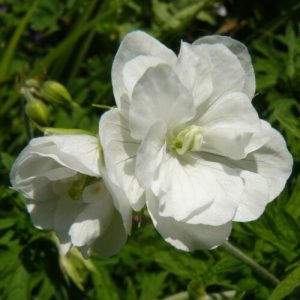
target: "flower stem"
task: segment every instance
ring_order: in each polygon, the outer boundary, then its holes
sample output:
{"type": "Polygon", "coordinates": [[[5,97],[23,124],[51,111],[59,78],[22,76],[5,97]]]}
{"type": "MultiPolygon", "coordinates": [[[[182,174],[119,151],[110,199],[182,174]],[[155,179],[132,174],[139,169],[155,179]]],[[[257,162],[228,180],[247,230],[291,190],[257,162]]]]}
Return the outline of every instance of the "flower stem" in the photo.
{"type": "Polygon", "coordinates": [[[263,279],[274,285],[277,285],[280,281],[279,279],[272,274],[266,269],[260,265],[250,257],[244,253],[239,249],[230,243],[230,242],[226,241],[220,246],[226,251],[234,256],[247,265],[263,279]]]}
{"type": "Polygon", "coordinates": [[[106,110],[109,110],[113,108],[114,107],[106,105],[98,104],[92,104],[92,107],[98,108],[106,110]]]}
{"type": "Polygon", "coordinates": [[[25,106],[26,100],[24,99],[22,99],[22,106],[23,118],[24,120],[26,133],[28,140],[30,140],[35,137],[34,136],[32,125],[27,115],[25,110],[25,106]]]}

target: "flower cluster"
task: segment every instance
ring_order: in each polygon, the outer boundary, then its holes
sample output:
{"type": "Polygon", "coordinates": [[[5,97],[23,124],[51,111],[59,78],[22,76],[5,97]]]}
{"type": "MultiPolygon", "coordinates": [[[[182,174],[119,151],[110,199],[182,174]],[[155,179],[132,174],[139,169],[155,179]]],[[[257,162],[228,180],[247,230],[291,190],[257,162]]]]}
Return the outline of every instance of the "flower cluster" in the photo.
{"type": "Polygon", "coordinates": [[[136,31],[127,35],[121,43],[112,67],[112,84],[117,107],[108,111],[102,116],[99,126],[99,138],[86,135],[65,135],[34,138],[17,159],[12,170],[11,179],[13,187],[25,195],[32,219],[36,227],[54,229],[65,252],[72,245],[79,247],[87,254],[91,248],[103,255],[111,255],[117,252],[125,243],[131,227],[131,210],[139,211],[146,206],[155,228],[168,243],[181,250],[211,249],[223,243],[229,236],[233,221],[244,222],[257,219],[263,212],[267,204],[281,193],[292,168],[292,159],[282,136],[266,122],[260,119],[251,103],[255,90],[255,77],[249,54],[245,46],[236,40],[222,36],[209,36],[201,38],[192,44],[182,42],[178,56],[155,39],[143,32],[136,31]]]}

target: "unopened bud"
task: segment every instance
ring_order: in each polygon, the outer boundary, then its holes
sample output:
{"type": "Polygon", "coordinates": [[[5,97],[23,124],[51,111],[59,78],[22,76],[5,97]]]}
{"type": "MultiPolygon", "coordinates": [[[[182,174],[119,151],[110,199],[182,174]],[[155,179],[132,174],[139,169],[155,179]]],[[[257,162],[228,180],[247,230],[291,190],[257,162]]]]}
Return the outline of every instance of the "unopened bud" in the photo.
{"type": "Polygon", "coordinates": [[[39,82],[37,80],[33,79],[28,79],[27,81],[26,79],[25,86],[25,87],[29,88],[33,88],[38,89],[40,86],[39,82]]]}
{"type": "Polygon", "coordinates": [[[50,103],[56,105],[72,104],[72,99],[68,91],[63,85],[58,82],[54,81],[46,81],[42,86],[41,90],[41,94],[44,99],[50,103]]]}
{"type": "Polygon", "coordinates": [[[39,125],[44,126],[48,124],[49,116],[49,111],[47,105],[40,100],[36,99],[28,101],[25,107],[26,113],[31,120],[35,122],[39,125]]]}

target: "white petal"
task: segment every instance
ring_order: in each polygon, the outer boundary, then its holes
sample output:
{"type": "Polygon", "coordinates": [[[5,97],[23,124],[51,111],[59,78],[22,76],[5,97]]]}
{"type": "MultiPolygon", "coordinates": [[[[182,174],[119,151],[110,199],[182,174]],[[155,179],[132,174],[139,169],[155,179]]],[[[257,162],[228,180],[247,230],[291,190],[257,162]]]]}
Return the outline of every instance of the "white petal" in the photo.
{"type": "Polygon", "coordinates": [[[154,178],[151,186],[154,193],[159,199],[159,212],[161,216],[167,217],[171,217],[179,221],[187,220],[195,211],[205,211],[210,204],[215,200],[215,182],[211,174],[206,172],[201,168],[196,168],[191,164],[175,156],[169,154],[164,157],[164,159],[159,168],[158,173],[154,178]]]}
{"type": "Polygon", "coordinates": [[[113,63],[112,68],[112,81],[114,96],[116,100],[117,105],[121,112],[123,116],[128,116],[128,106],[122,106],[122,96],[128,93],[123,80],[123,69],[126,63],[138,56],[142,55],[143,56],[157,57],[163,60],[168,64],[175,65],[177,58],[173,52],[158,41],[149,35],[143,32],[139,31],[134,31],[134,32],[127,34],[124,38],[118,50],[113,63]]]}
{"type": "Polygon", "coordinates": [[[198,57],[202,57],[204,52],[209,56],[212,65],[211,70],[209,75],[212,81],[212,92],[210,98],[199,106],[199,111],[206,111],[208,106],[215,102],[219,97],[227,93],[238,92],[243,92],[244,88],[245,80],[245,73],[238,59],[228,48],[221,44],[216,44],[212,45],[208,44],[202,44],[200,45],[194,45],[192,49],[198,57]]]}
{"type": "Polygon", "coordinates": [[[133,209],[139,210],[145,205],[144,195],[144,191],[139,184],[135,176],[136,153],[139,146],[139,142],[130,137],[127,120],[123,119],[117,109],[113,109],[102,116],[99,127],[100,139],[102,144],[104,155],[105,165],[108,175],[108,176],[113,183],[123,189],[133,209]]]}
{"type": "Polygon", "coordinates": [[[247,155],[245,159],[235,162],[236,167],[256,173],[262,176],[266,181],[268,185],[269,189],[269,197],[268,202],[272,201],[274,198],[278,196],[283,189],[285,185],[287,180],[291,173],[293,164],[293,159],[286,146],[285,140],[279,132],[267,125],[264,125],[264,130],[267,132],[262,132],[262,136],[268,135],[270,138],[267,143],[260,148],[247,155]]]}
{"type": "Polygon", "coordinates": [[[55,199],[50,199],[53,201],[47,201],[37,202],[29,200],[26,201],[27,208],[34,226],[41,229],[53,229],[53,224],[54,215],[57,204],[57,200],[55,199]]]}
{"type": "Polygon", "coordinates": [[[182,42],[178,59],[175,70],[179,77],[181,81],[185,86],[192,94],[194,99],[194,103],[196,107],[203,102],[208,99],[212,92],[213,84],[212,86],[211,72],[212,66],[209,55],[205,51],[201,51],[201,48],[197,53],[193,50],[193,46],[186,43],[182,42]]]}
{"type": "Polygon", "coordinates": [[[115,210],[113,215],[109,226],[103,234],[96,240],[92,246],[92,249],[101,255],[101,256],[106,257],[114,255],[119,252],[126,242],[127,238],[127,234],[125,229],[123,225],[122,219],[119,213],[115,210]]]}
{"type": "MultiPolygon", "coordinates": [[[[189,217],[186,222],[190,224],[203,224],[217,226],[225,224],[232,220],[240,203],[244,187],[243,181],[240,177],[240,172],[239,171],[211,159],[212,156],[204,153],[200,155],[189,154],[189,163],[193,165],[196,173],[202,171],[206,178],[211,178],[211,182],[208,187],[214,190],[215,196],[214,201],[204,209],[200,210],[195,210],[189,217]]],[[[199,200],[201,195],[197,196],[199,200]]]]}
{"type": "Polygon", "coordinates": [[[113,208],[112,199],[110,195],[104,186],[104,185],[99,182],[97,182],[86,187],[83,193],[82,197],[84,202],[89,203],[79,214],[74,221],[70,228],[69,232],[73,245],[81,247],[85,245],[89,245],[105,231],[109,225],[113,212],[113,208]]]}
{"type": "Polygon", "coordinates": [[[66,196],[61,197],[58,201],[56,209],[54,216],[54,228],[53,228],[60,241],[60,243],[64,244],[65,243],[69,243],[71,240],[69,233],[69,230],[75,219],[85,206],[81,201],[71,199],[68,195],[64,195],[66,196]]]}
{"type": "Polygon", "coordinates": [[[129,114],[129,124],[131,136],[139,140],[143,139],[152,125],[160,121],[165,123],[169,129],[173,129],[178,125],[182,124],[192,119],[195,113],[195,109],[192,96],[186,88],[182,85],[174,71],[168,65],[157,65],[159,66],[149,68],[137,83],[134,89],[129,114]]]}
{"type": "Polygon", "coordinates": [[[253,67],[251,62],[251,58],[247,49],[245,45],[236,40],[226,36],[214,35],[209,36],[205,36],[197,40],[193,43],[195,45],[212,44],[210,45],[221,44],[225,45],[238,59],[243,69],[245,74],[243,90],[242,91],[251,99],[253,98],[255,91],[255,76],[253,67]]]}
{"type": "Polygon", "coordinates": [[[273,200],[282,190],[292,170],[292,158],[286,147],[285,141],[280,134],[267,123],[262,121],[261,139],[258,134],[255,137],[257,145],[266,140],[265,137],[270,136],[266,143],[258,149],[247,155],[246,159],[238,160],[231,160],[220,155],[208,154],[201,154],[208,161],[214,161],[222,165],[227,168],[239,173],[244,182],[244,189],[240,197],[240,202],[233,220],[243,222],[254,220],[260,216],[264,210],[267,203],[273,200]]]}
{"type": "Polygon", "coordinates": [[[220,226],[213,226],[198,224],[188,224],[184,222],[179,222],[170,217],[160,217],[158,205],[159,200],[151,193],[147,194],[147,207],[155,227],[164,239],[173,246],[180,250],[191,251],[201,249],[211,249],[223,243],[229,237],[231,230],[231,222],[220,226]]]}
{"type": "Polygon", "coordinates": [[[48,178],[44,177],[29,177],[29,178],[21,181],[12,183],[14,189],[20,192],[24,195],[24,197],[29,199],[33,199],[37,201],[48,201],[52,199],[57,197],[57,195],[53,189],[52,183],[48,178]]]}
{"type": "Polygon", "coordinates": [[[165,135],[166,137],[166,129],[164,123],[158,122],[152,126],[139,148],[137,153],[136,164],[136,175],[139,182],[144,188],[148,188],[152,180],[154,175],[161,163],[166,150],[165,135]]]}
{"type": "Polygon", "coordinates": [[[261,130],[261,126],[259,118],[255,110],[245,94],[241,93],[230,93],[220,98],[211,105],[205,113],[201,115],[197,121],[197,125],[202,126],[204,140],[203,151],[211,152],[229,157],[233,159],[239,159],[244,158],[247,154],[246,150],[254,133],[261,130]]]}
{"type": "Polygon", "coordinates": [[[261,216],[264,211],[269,199],[269,189],[266,181],[261,175],[251,172],[246,171],[242,171],[241,175],[244,180],[244,190],[241,197],[241,201],[239,205],[235,215],[233,221],[246,222],[254,220],[261,216]]]}
{"type": "Polygon", "coordinates": [[[30,144],[33,147],[31,151],[33,153],[38,153],[41,155],[51,157],[57,161],[61,164],[69,168],[84,174],[96,177],[100,177],[99,164],[99,143],[97,138],[93,136],[89,135],[77,134],[72,135],[56,135],[43,137],[32,140],[30,144]],[[48,145],[52,145],[52,147],[48,145]]]}
{"type": "Polygon", "coordinates": [[[149,56],[139,55],[125,64],[123,70],[123,78],[124,84],[128,92],[129,98],[130,99],[132,95],[133,89],[135,85],[137,82],[149,67],[153,67],[166,62],[162,59],[161,58],[149,56]]]}
{"type": "Polygon", "coordinates": [[[102,166],[101,171],[102,176],[107,188],[110,192],[111,195],[113,199],[114,206],[121,216],[123,221],[123,225],[128,235],[131,233],[132,219],[132,212],[129,200],[122,189],[111,181],[104,166],[102,166]]]}

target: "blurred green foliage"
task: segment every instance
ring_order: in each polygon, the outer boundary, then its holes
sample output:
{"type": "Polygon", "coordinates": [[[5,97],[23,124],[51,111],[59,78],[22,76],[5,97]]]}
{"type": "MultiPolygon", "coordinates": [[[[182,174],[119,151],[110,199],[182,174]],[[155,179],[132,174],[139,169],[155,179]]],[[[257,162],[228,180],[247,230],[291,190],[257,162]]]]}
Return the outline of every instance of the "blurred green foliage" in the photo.
{"type": "MultiPolygon", "coordinates": [[[[91,0],[40,0],[34,1],[6,0],[0,4],[0,120],[1,124],[0,145],[0,299],[96,299],[105,300],[124,299],[128,300],[177,299],[300,299],[300,179],[298,172],[300,153],[299,102],[300,84],[300,4],[296,1],[188,0],[171,1],[165,0],[113,0],[109,1],[91,0]],[[198,251],[194,253],[184,253],[172,248],[161,239],[146,216],[141,228],[134,227],[133,233],[124,249],[113,258],[103,259],[95,255],[85,261],[75,249],[64,258],[60,258],[53,233],[40,231],[32,227],[21,196],[9,189],[9,170],[15,157],[28,141],[24,120],[24,104],[19,89],[28,78],[59,81],[67,87],[77,105],[70,108],[49,107],[51,126],[97,130],[99,118],[101,111],[91,107],[92,103],[113,105],[110,71],[113,57],[123,36],[128,32],[140,28],[150,33],[176,51],[181,39],[192,41],[200,36],[214,33],[230,35],[246,43],[253,58],[257,80],[257,94],[253,101],[261,117],[268,120],[285,136],[295,162],[294,171],[284,191],[278,199],[269,205],[263,216],[257,221],[244,224],[235,224],[231,238],[232,242],[283,281],[275,288],[221,248],[211,251],[198,251]]],[[[35,128],[35,136],[40,134],[35,128]]]]}

